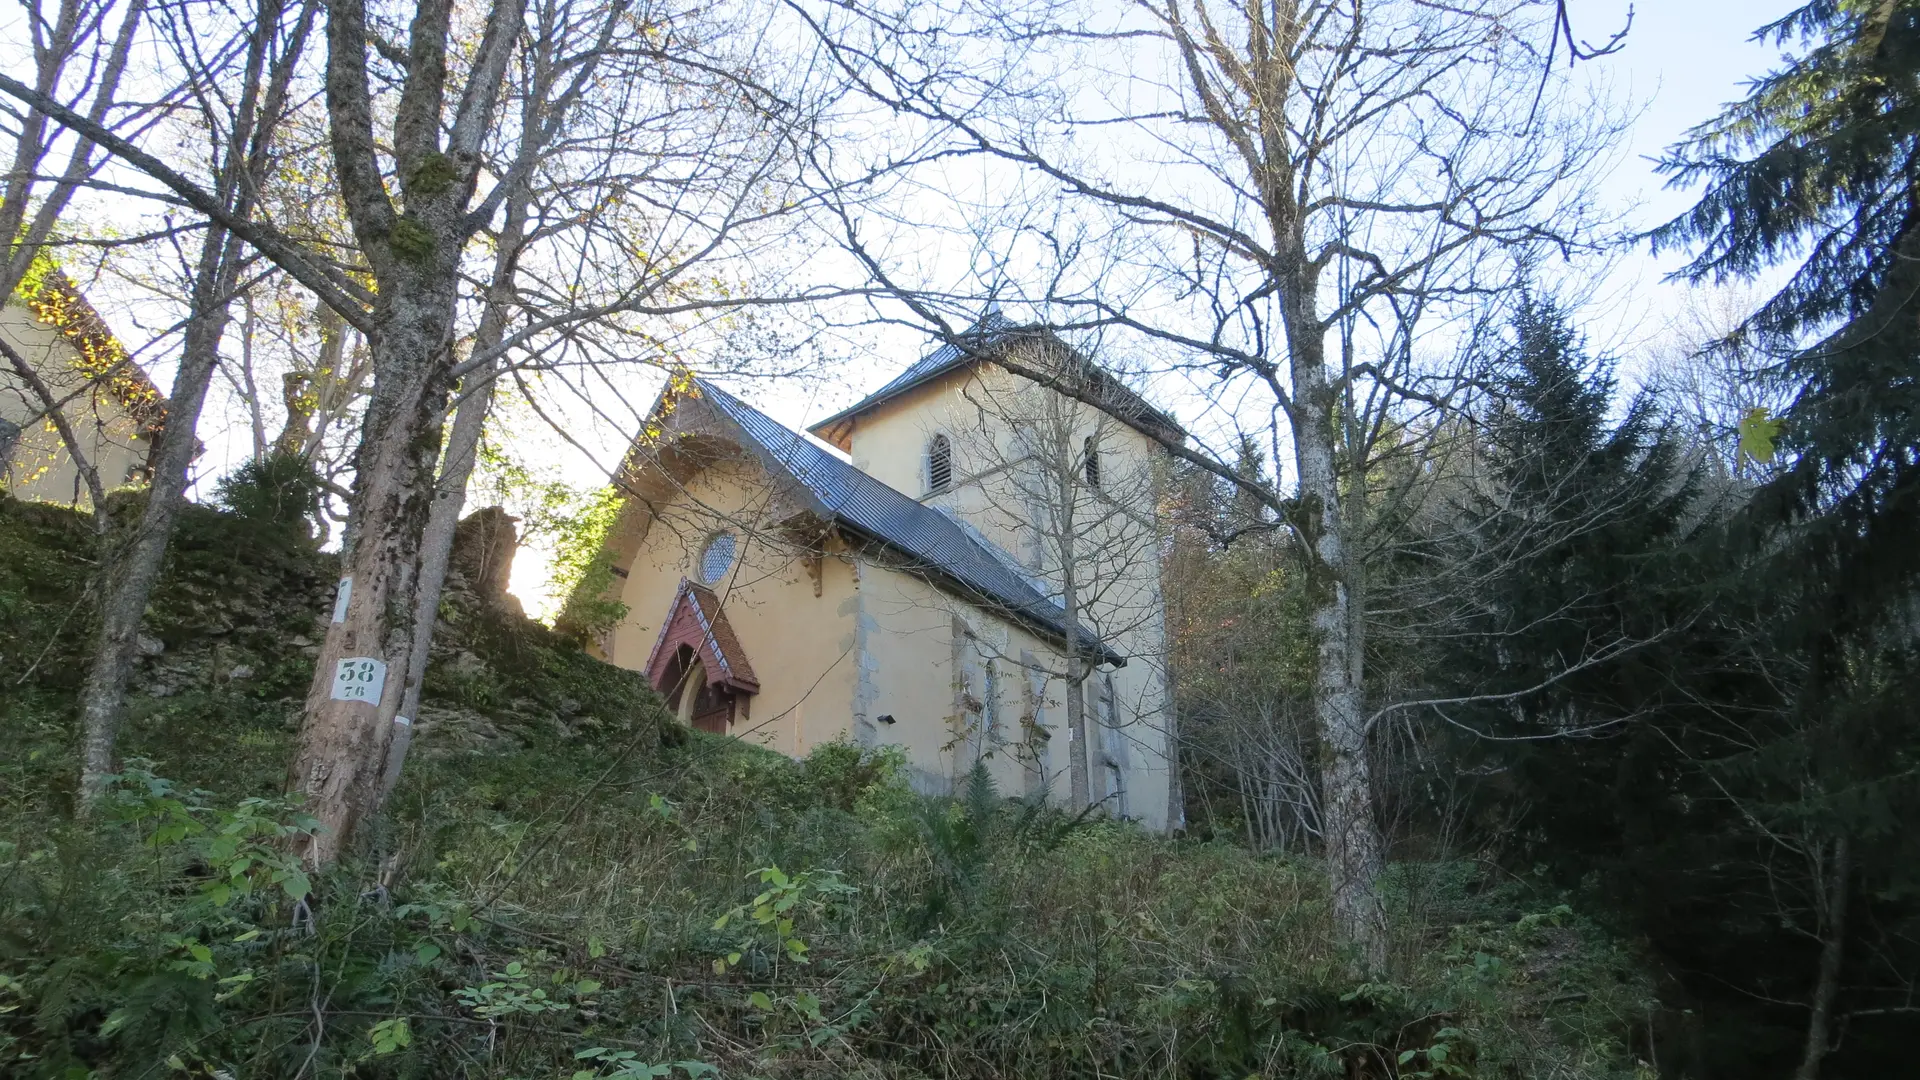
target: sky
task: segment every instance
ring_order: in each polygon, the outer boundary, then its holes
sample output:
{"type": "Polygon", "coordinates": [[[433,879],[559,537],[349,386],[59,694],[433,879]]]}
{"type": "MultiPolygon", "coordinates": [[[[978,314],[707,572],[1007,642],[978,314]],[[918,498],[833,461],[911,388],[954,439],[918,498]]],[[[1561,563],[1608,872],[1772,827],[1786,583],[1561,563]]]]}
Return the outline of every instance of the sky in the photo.
{"type": "MultiPolygon", "coordinates": [[[[1623,99],[1637,104],[1639,111],[1613,169],[1601,186],[1602,196],[1631,229],[1643,230],[1671,219],[1691,206],[1698,191],[1666,189],[1652,159],[1682,138],[1688,129],[1716,115],[1724,104],[1745,97],[1745,82],[1780,65],[1781,49],[1750,40],[1754,30],[1800,6],[1800,0],[1646,0],[1634,6],[1621,0],[1572,0],[1568,10],[1577,37],[1599,44],[1623,26],[1631,7],[1633,23],[1620,52],[1588,63],[1608,78],[1623,99]]],[[[1669,333],[1669,323],[1686,303],[1691,286],[1660,280],[1685,260],[1677,253],[1655,258],[1642,247],[1626,250],[1583,314],[1598,344],[1630,368],[1644,351],[1669,333]]]]}
{"type": "MultiPolygon", "coordinates": [[[[1752,31],[1797,6],[1788,0],[1643,0],[1634,8],[1631,28],[1617,53],[1580,64],[1578,76],[1607,82],[1615,98],[1637,111],[1599,192],[1625,230],[1640,231],[1669,219],[1691,206],[1695,192],[1666,190],[1651,160],[1694,126],[1745,94],[1745,81],[1779,65],[1779,48],[1751,40],[1752,31]]],[[[1650,375],[1662,343],[1675,339],[1674,322],[1690,304],[1691,287],[1661,280],[1682,260],[1675,254],[1656,259],[1642,247],[1622,248],[1577,315],[1598,354],[1616,358],[1630,381],[1650,375]]],[[[779,420],[798,427],[831,414],[897,373],[929,346],[903,330],[860,348],[850,342],[828,381],[754,387],[750,399],[779,420]]],[[[600,432],[593,461],[532,423],[515,427],[516,458],[546,463],[569,482],[586,488],[605,482],[604,466],[617,460],[623,448],[620,432],[600,432]]],[[[244,419],[226,426],[212,409],[200,435],[210,446],[199,470],[204,481],[242,460],[252,447],[244,419]]],[[[1575,36],[1602,43],[1627,23],[1629,0],[1568,0],[1575,36]]],[[[547,552],[534,547],[517,559],[512,587],[533,612],[549,612],[547,552]]],[[[109,318],[135,320],[136,311],[109,312],[109,318]]],[[[164,386],[172,371],[156,370],[164,386]]],[[[131,340],[144,336],[130,322],[131,340]]]]}
{"type": "MultiPolygon", "coordinates": [[[[1781,49],[1751,40],[1754,30],[1799,6],[1796,0],[1644,0],[1571,0],[1568,6],[1575,36],[1599,44],[1625,25],[1631,6],[1633,23],[1617,53],[1581,63],[1582,76],[1603,81],[1635,117],[1599,190],[1608,209],[1618,214],[1623,231],[1639,232],[1670,219],[1691,206],[1696,192],[1668,189],[1653,167],[1659,154],[1727,104],[1745,96],[1745,82],[1779,65],[1781,49]]],[[[1662,279],[1684,260],[1677,253],[1656,257],[1639,244],[1621,249],[1578,313],[1597,354],[1616,358],[1627,381],[1638,381],[1656,373],[1654,355],[1680,332],[1676,327],[1695,287],[1662,279]]],[[[880,355],[862,355],[839,367],[838,381],[785,391],[772,387],[758,388],[751,400],[779,420],[799,428],[830,415],[895,374],[928,347],[903,334],[890,336],[880,355]]],[[[550,613],[558,598],[547,594],[548,551],[523,547],[513,573],[512,588],[534,613],[550,613]]],[[[587,479],[579,460],[566,467],[587,479]]]]}
{"type": "MultiPolygon", "coordinates": [[[[1570,0],[1568,8],[1576,38],[1601,44],[1632,20],[1619,51],[1578,65],[1577,75],[1602,81],[1633,120],[1599,189],[1606,208],[1618,215],[1621,232],[1640,232],[1675,217],[1693,204],[1697,190],[1670,190],[1655,169],[1655,159],[1690,129],[1746,95],[1746,82],[1780,65],[1781,48],[1751,40],[1754,30],[1798,7],[1803,0],[1593,0],[1570,0]]],[[[1601,354],[1615,357],[1629,370],[1644,362],[1643,354],[1673,333],[1671,324],[1696,288],[1662,279],[1685,260],[1674,252],[1656,258],[1642,245],[1627,245],[1616,252],[1609,272],[1591,291],[1580,314],[1601,354]]],[[[901,339],[901,356],[881,356],[846,365],[842,385],[814,386],[786,395],[762,391],[753,400],[781,420],[798,427],[831,414],[890,377],[919,355],[920,343],[901,339]]]]}

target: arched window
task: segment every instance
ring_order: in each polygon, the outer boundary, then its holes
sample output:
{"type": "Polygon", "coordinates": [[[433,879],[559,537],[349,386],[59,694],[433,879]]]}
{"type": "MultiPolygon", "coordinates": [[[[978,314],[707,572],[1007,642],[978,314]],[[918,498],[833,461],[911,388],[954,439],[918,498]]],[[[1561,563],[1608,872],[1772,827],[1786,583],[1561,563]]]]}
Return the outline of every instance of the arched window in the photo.
{"type": "Polygon", "coordinates": [[[937,494],[945,491],[949,488],[952,478],[952,450],[950,440],[944,434],[937,434],[930,441],[927,452],[927,472],[928,490],[930,494],[937,494]]]}
{"type": "Polygon", "coordinates": [[[700,564],[700,575],[703,583],[710,586],[717,584],[733,564],[737,545],[735,537],[729,532],[721,532],[711,538],[702,553],[700,564]]]}
{"type": "Polygon", "coordinates": [[[1085,439],[1083,455],[1085,480],[1091,488],[1098,490],[1101,485],[1101,459],[1096,436],[1089,436],[1085,439]]]}

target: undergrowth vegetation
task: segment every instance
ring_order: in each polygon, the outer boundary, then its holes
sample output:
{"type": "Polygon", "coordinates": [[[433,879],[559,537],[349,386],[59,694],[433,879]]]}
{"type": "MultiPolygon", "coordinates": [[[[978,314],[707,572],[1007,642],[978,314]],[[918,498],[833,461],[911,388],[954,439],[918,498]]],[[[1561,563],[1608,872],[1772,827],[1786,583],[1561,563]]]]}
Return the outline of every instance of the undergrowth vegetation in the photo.
{"type": "MultiPolygon", "coordinates": [[[[263,639],[247,646],[255,672],[140,701],[110,811],[80,822],[72,815],[71,642],[60,609],[83,602],[84,550],[34,539],[70,535],[47,513],[0,502],[0,538],[26,558],[0,570],[0,643],[11,670],[0,706],[0,1075],[61,1077],[1255,1077],[1626,1077],[1637,1073],[1631,1045],[1651,995],[1631,956],[1554,898],[1462,862],[1396,865],[1390,879],[1395,951],[1392,980],[1357,983],[1330,941],[1323,872],[1225,843],[1155,838],[1122,823],[1079,820],[995,793],[982,772],[958,800],[914,795],[895,757],[832,744],[797,762],[726,738],[676,730],[638,682],[504,617],[468,610],[447,661],[472,674],[436,684],[507,733],[479,747],[427,733],[388,814],[358,856],[315,878],[285,856],[282,838],[311,824],[279,796],[302,653],[263,639]],[[43,648],[48,661],[24,680],[17,673],[43,648]]],[[[326,556],[279,547],[261,559],[327,582],[326,556]]],[[[171,571],[168,595],[193,579],[193,543],[171,571]]],[[[241,527],[208,510],[201,531],[241,527]]]]}

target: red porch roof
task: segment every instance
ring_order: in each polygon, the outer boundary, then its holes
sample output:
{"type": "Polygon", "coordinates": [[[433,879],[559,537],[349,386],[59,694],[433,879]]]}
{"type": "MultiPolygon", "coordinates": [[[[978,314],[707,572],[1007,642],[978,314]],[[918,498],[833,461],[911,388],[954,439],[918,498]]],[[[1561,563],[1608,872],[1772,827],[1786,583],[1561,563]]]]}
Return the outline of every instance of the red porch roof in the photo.
{"type": "Polygon", "coordinates": [[[690,646],[701,659],[708,687],[724,687],[738,692],[758,693],[759,684],[743,649],[728,622],[718,597],[710,590],[683,578],[645,668],[648,679],[658,689],[664,689],[669,676],[668,667],[682,645],[690,646]]]}

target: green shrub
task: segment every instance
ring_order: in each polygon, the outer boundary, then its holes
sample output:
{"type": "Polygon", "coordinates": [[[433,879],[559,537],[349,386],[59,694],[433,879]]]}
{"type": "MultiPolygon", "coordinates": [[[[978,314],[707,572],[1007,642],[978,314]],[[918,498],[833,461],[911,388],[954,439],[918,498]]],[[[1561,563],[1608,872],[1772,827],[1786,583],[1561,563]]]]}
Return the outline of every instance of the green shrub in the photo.
{"type": "Polygon", "coordinates": [[[264,457],[249,459],[219,480],[215,487],[215,499],[219,504],[250,523],[273,531],[309,536],[319,517],[323,482],[304,455],[275,448],[264,457]]]}

